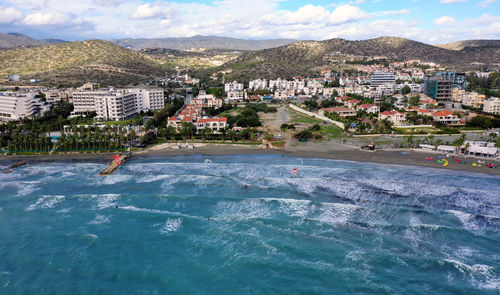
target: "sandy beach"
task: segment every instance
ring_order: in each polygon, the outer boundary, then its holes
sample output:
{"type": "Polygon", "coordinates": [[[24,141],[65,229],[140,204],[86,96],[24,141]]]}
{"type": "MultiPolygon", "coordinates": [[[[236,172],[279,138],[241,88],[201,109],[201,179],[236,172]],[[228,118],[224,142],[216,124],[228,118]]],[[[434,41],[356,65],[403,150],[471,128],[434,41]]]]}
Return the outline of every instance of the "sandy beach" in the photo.
{"type": "MultiPolygon", "coordinates": [[[[349,146],[330,142],[324,143],[295,143],[279,150],[261,149],[257,146],[245,145],[215,144],[208,144],[192,149],[183,148],[179,149],[164,148],[155,150],[150,149],[135,153],[129,161],[141,157],[168,156],[195,155],[193,154],[214,155],[249,154],[281,154],[287,156],[310,158],[317,158],[334,159],[385,164],[420,166],[449,170],[456,170],[496,175],[500,175],[500,169],[493,169],[486,167],[486,163],[493,163],[498,167],[500,162],[487,159],[481,160],[485,162],[481,167],[472,166],[472,163],[477,162],[477,159],[469,158],[465,158],[461,156],[452,157],[448,157],[449,165],[444,168],[441,163],[436,162],[437,158],[440,154],[433,153],[417,152],[409,150],[393,150],[363,151],[356,147],[349,146]],[[466,164],[459,164],[454,158],[465,159],[466,164]],[[431,157],[435,160],[427,162],[423,160],[427,157],[431,157]]],[[[70,154],[19,156],[0,156],[0,162],[9,163],[21,160],[25,160],[29,162],[64,161],[90,161],[103,163],[107,163],[113,160],[114,153],[107,153],[105,154],[70,154]]]]}

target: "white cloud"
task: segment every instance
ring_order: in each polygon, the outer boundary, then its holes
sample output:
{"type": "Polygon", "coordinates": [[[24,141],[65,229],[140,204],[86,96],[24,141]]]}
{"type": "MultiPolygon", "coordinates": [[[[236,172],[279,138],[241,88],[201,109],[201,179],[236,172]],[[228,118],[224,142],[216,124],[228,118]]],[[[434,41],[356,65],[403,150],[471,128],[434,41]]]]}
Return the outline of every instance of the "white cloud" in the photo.
{"type": "Polygon", "coordinates": [[[27,15],[24,19],[24,24],[32,26],[55,25],[73,22],[72,17],[68,14],[57,12],[52,12],[46,13],[38,12],[31,14],[27,15]]]}
{"type": "Polygon", "coordinates": [[[460,3],[460,2],[462,3],[468,1],[466,0],[441,0],[440,2],[441,4],[445,4],[460,3]]]}
{"type": "Polygon", "coordinates": [[[454,18],[450,16],[443,16],[439,18],[438,18],[433,21],[433,24],[438,25],[448,25],[454,23],[456,21],[455,18],[454,18]]]}
{"type": "Polygon", "coordinates": [[[316,6],[309,4],[300,8],[295,12],[281,11],[283,12],[269,14],[264,16],[263,20],[269,23],[276,24],[305,24],[310,23],[321,22],[327,19],[331,15],[328,11],[321,6],[316,6]]]}
{"type": "Polygon", "coordinates": [[[165,4],[164,3],[154,4],[147,3],[140,6],[137,9],[131,17],[134,19],[146,19],[172,16],[174,14],[174,10],[170,7],[169,7],[165,4]]]}
{"type": "Polygon", "coordinates": [[[92,0],[92,3],[99,5],[110,6],[114,6],[125,3],[127,1],[125,0],[92,0]]]}
{"type": "Polygon", "coordinates": [[[486,7],[490,5],[491,4],[495,3],[498,0],[485,0],[481,2],[478,5],[482,7],[486,7]]]}
{"type": "MultiPolygon", "coordinates": [[[[157,0],[147,3],[143,0],[0,0],[0,20],[2,31],[20,32],[35,37],[52,37],[70,40],[95,38],[108,39],[131,37],[175,37],[199,35],[216,35],[243,38],[290,38],[318,40],[337,37],[351,39],[363,39],[387,35],[404,37],[427,42],[431,39],[441,43],[463,39],[500,39],[500,14],[493,9],[489,9],[489,14],[475,15],[471,12],[471,18],[456,20],[452,26],[440,25],[428,28],[424,25],[428,23],[447,24],[446,19],[433,19],[426,15],[422,19],[410,13],[414,10],[402,9],[390,11],[378,10],[374,0],[367,1],[367,10],[361,8],[363,0],[341,0],[335,5],[306,4],[297,9],[287,9],[284,0],[212,0],[201,3],[194,0],[188,2],[176,0],[157,0]]],[[[431,9],[429,2],[419,0],[419,4],[431,9]]],[[[480,3],[493,0],[478,0],[474,4],[480,3]]]]}
{"type": "Polygon", "coordinates": [[[23,17],[23,13],[19,10],[13,7],[0,7],[0,23],[11,23],[22,18],[23,17]]]}
{"type": "Polygon", "coordinates": [[[329,21],[330,24],[340,24],[354,21],[364,19],[367,15],[367,14],[357,6],[345,5],[343,5],[338,7],[331,13],[329,21]]]}

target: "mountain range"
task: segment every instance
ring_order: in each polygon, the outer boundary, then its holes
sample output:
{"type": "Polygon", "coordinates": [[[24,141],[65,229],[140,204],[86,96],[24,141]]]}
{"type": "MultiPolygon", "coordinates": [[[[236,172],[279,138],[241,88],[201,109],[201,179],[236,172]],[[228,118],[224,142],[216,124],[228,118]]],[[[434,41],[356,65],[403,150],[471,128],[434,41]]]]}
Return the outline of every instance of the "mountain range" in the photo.
{"type": "Polygon", "coordinates": [[[342,65],[344,60],[361,60],[374,57],[398,60],[406,60],[417,59],[423,61],[432,62],[463,69],[486,66],[500,67],[500,42],[496,40],[487,40],[461,41],[460,45],[449,45],[435,46],[407,39],[395,37],[380,37],[372,39],[353,41],[338,38],[322,41],[301,41],[279,47],[246,53],[222,66],[221,70],[229,71],[229,79],[247,80],[258,77],[271,78],[281,77],[286,78],[298,75],[310,75],[325,67],[330,67],[334,65],[342,65]],[[453,49],[445,49],[446,46],[453,49]]]}
{"type": "Polygon", "coordinates": [[[121,39],[126,41],[114,41],[92,40],[73,42],[52,39],[36,40],[21,34],[0,34],[0,47],[16,46],[15,48],[0,50],[0,78],[5,79],[8,74],[20,74],[23,79],[40,78],[44,85],[74,86],[89,81],[100,81],[102,85],[122,85],[137,83],[152,77],[164,76],[165,71],[177,67],[195,69],[204,75],[226,70],[227,78],[243,81],[256,78],[288,78],[299,75],[312,76],[322,68],[341,69],[348,69],[348,63],[354,61],[364,61],[375,58],[381,59],[402,60],[416,59],[440,64],[462,70],[477,68],[485,68],[496,69],[500,68],[500,40],[468,40],[434,46],[424,43],[396,37],[382,37],[365,40],[352,41],[338,38],[322,41],[262,40],[258,41],[208,36],[197,36],[189,38],[142,39],[121,39]],[[170,46],[179,48],[214,47],[230,49],[189,50],[157,48],[148,48],[156,46],[170,46]],[[136,48],[143,46],[147,49],[133,50],[122,46],[136,48]],[[243,50],[260,47],[266,48],[259,50],[243,50]]]}
{"type": "Polygon", "coordinates": [[[123,47],[138,50],[138,49],[153,48],[161,48],[182,50],[201,49],[199,48],[212,49],[222,49],[245,50],[259,50],[276,47],[292,43],[299,40],[285,39],[253,40],[241,39],[225,37],[211,36],[202,36],[199,35],[191,37],[167,38],[143,38],[131,39],[131,38],[115,40],[111,41],[123,47]]]}
{"type": "Polygon", "coordinates": [[[0,49],[8,49],[18,47],[24,47],[37,46],[53,44],[67,42],[59,39],[46,39],[38,40],[19,33],[0,33],[0,49]]]}

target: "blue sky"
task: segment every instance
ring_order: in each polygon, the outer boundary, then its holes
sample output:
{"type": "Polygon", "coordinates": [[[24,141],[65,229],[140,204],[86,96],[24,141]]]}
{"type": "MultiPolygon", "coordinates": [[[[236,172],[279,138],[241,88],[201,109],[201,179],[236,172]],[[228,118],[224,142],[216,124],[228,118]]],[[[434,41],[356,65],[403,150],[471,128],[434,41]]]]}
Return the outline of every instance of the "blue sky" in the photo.
{"type": "Polygon", "coordinates": [[[196,35],[213,35],[252,39],[287,38],[321,40],[333,38],[343,38],[351,40],[366,39],[381,36],[398,36],[429,43],[442,43],[467,39],[500,39],[500,0],[362,0],[340,1],[257,0],[175,1],[151,0],[0,0],[0,32],[20,32],[36,38],[59,38],[67,40],[131,38],[144,37],[186,37],[196,35]]]}

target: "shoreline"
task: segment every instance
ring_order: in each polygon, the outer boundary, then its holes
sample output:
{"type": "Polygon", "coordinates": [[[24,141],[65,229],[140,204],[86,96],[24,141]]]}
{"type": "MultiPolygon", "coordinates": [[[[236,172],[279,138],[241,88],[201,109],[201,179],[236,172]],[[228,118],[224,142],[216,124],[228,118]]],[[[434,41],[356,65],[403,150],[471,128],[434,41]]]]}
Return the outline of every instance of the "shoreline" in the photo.
{"type": "MultiPolygon", "coordinates": [[[[492,162],[498,167],[500,162],[496,160],[482,159],[485,163],[480,167],[471,166],[478,159],[466,158],[462,156],[448,157],[449,165],[445,167],[435,161],[429,162],[424,161],[424,157],[432,157],[435,159],[441,154],[422,152],[420,151],[416,152],[409,150],[393,150],[363,151],[358,148],[330,142],[328,143],[302,143],[286,147],[285,149],[261,149],[255,146],[249,146],[208,144],[192,149],[173,149],[167,148],[152,150],[145,150],[138,153],[134,153],[129,161],[143,157],[167,157],[197,155],[217,156],[230,155],[273,154],[296,157],[341,160],[382,164],[410,166],[434,168],[445,170],[449,170],[462,171],[492,175],[500,175],[500,168],[494,169],[486,167],[487,163],[492,162]],[[454,158],[466,159],[466,164],[460,164],[454,158]]],[[[107,164],[111,162],[115,153],[103,153],[101,154],[73,154],[0,156],[0,163],[4,162],[9,163],[22,160],[35,162],[49,162],[66,161],[87,162],[89,161],[107,164]]]]}

